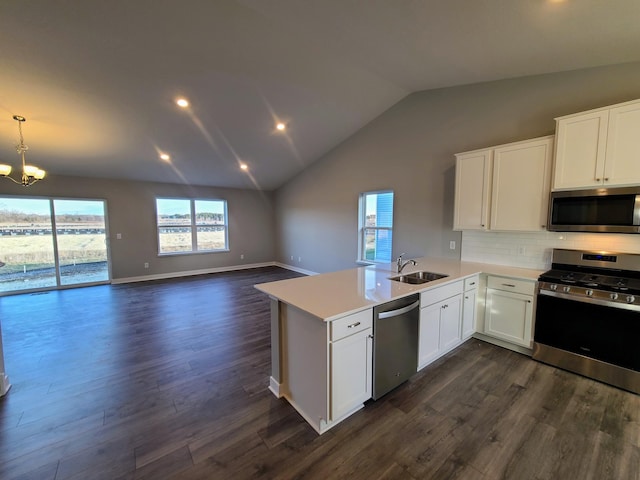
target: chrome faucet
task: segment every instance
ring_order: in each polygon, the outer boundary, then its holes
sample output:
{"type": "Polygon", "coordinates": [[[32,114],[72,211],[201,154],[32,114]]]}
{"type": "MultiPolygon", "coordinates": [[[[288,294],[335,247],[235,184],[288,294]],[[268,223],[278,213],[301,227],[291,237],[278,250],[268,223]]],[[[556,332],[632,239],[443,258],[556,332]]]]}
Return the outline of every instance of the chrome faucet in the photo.
{"type": "Polygon", "coordinates": [[[397,272],[399,275],[407,264],[412,263],[414,266],[418,264],[417,263],[416,261],[412,259],[408,260],[403,263],[402,260],[403,255],[405,255],[405,252],[398,257],[397,262],[397,272]]]}

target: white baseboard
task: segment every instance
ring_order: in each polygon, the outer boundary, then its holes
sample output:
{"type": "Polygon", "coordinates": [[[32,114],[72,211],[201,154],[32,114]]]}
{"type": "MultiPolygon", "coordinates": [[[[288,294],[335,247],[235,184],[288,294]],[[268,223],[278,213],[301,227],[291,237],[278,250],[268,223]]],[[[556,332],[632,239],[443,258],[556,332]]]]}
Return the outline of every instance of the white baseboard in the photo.
{"type": "Polygon", "coordinates": [[[274,262],[273,265],[303,274],[308,275],[318,275],[318,272],[302,269],[301,268],[277,262],[274,262]]]}
{"type": "Polygon", "coordinates": [[[141,276],[133,277],[127,277],[112,279],[111,284],[119,284],[168,279],[207,274],[224,272],[258,268],[272,266],[276,266],[307,275],[317,275],[318,273],[293,266],[276,262],[263,262],[261,263],[229,266],[178,272],[174,272],[141,276]]]}
{"type": "Polygon", "coordinates": [[[259,263],[212,268],[195,270],[178,272],[174,272],[133,277],[128,277],[113,279],[111,283],[116,284],[139,282],[154,280],[158,280],[183,277],[207,274],[224,272],[241,270],[273,266],[281,266],[274,262],[262,262],[264,263],[259,263]]]}
{"type": "Polygon", "coordinates": [[[3,374],[0,374],[0,397],[5,395],[9,390],[11,386],[8,376],[3,374]]]}
{"type": "Polygon", "coordinates": [[[270,383],[268,388],[277,398],[281,398],[283,395],[282,396],[281,384],[276,381],[273,377],[270,377],[270,383]]]}

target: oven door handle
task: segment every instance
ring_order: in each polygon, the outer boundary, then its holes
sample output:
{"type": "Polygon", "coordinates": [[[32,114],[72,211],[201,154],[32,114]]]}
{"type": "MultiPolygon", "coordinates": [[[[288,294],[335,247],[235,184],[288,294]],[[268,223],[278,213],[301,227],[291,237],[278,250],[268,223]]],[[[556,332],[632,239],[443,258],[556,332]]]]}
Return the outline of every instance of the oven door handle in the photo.
{"type": "Polygon", "coordinates": [[[600,305],[607,307],[635,311],[640,312],[640,305],[628,304],[610,301],[610,300],[587,297],[571,294],[546,290],[539,290],[539,295],[544,295],[572,301],[600,305]]]}

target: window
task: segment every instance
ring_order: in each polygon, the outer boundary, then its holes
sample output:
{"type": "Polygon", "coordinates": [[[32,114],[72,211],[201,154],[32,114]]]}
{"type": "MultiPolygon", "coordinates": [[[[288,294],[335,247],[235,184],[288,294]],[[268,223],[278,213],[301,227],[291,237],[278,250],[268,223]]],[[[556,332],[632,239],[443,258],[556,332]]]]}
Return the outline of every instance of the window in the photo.
{"type": "Polygon", "coordinates": [[[199,252],[228,251],[227,207],[226,201],[221,200],[164,198],[156,198],[159,254],[169,254],[199,252]]]}
{"type": "Polygon", "coordinates": [[[393,216],[393,191],[380,191],[378,192],[367,192],[360,195],[359,206],[359,260],[366,262],[379,262],[384,263],[391,262],[392,250],[393,216]]]}

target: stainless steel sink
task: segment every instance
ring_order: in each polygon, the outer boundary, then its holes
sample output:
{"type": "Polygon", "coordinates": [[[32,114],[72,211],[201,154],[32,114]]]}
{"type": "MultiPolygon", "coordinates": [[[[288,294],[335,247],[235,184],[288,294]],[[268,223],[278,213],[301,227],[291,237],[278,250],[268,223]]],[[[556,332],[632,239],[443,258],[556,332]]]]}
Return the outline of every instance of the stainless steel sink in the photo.
{"type": "Polygon", "coordinates": [[[438,273],[423,271],[419,271],[392,277],[389,279],[396,281],[409,284],[421,284],[436,280],[443,278],[448,277],[448,275],[438,273]]]}

